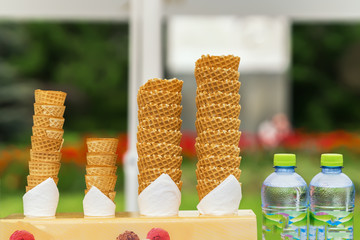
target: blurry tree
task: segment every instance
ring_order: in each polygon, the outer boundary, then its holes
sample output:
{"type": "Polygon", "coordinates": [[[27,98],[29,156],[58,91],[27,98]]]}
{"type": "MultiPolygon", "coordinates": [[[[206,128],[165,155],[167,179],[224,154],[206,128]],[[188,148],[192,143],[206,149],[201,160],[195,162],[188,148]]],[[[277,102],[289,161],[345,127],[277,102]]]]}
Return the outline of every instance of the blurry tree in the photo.
{"type": "Polygon", "coordinates": [[[293,82],[293,121],[296,127],[316,131],[326,131],[338,129],[356,130],[360,130],[360,109],[358,105],[360,102],[360,33],[360,24],[295,24],[293,28],[293,45],[292,68],[291,75],[293,82]]]}

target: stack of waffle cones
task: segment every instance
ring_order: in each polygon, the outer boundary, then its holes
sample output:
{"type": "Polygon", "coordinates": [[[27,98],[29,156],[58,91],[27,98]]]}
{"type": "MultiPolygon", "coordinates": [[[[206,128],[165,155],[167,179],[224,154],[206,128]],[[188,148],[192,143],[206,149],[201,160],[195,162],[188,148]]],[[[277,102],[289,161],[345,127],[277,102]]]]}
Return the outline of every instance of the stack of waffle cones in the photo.
{"type": "Polygon", "coordinates": [[[87,155],[87,162],[85,180],[87,189],[85,190],[85,194],[94,186],[113,201],[114,201],[116,194],[115,188],[117,177],[116,173],[117,167],[116,168],[117,155],[116,153],[118,145],[118,139],[112,138],[88,138],[86,142],[88,150],[87,155]]]}
{"type": "Polygon", "coordinates": [[[239,75],[238,69],[240,58],[231,55],[227,56],[214,56],[204,55],[196,61],[195,72],[197,87],[196,106],[197,104],[196,127],[198,136],[196,139],[196,148],[198,159],[196,174],[198,182],[197,189],[200,200],[216,187],[232,173],[238,180],[242,171],[239,169],[241,158],[239,156],[240,150],[238,146],[241,133],[239,130],[240,123],[239,116],[241,108],[239,104],[240,98],[239,91],[241,83],[238,81],[239,75]]]}
{"type": "Polygon", "coordinates": [[[64,120],[63,116],[65,109],[64,103],[66,97],[66,93],[59,91],[53,91],[35,90],[35,98],[33,122],[34,124],[32,128],[33,135],[31,138],[32,149],[30,150],[29,175],[27,178],[27,184],[26,191],[28,191],[50,177],[54,180],[57,185],[58,182],[58,174],[60,167],[61,154],[60,152],[63,141],[63,129],[64,120]]]}
{"type": "Polygon", "coordinates": [[[138,113],[139,123],[137,135],[138,166],[139,172],[138,178],[139,184],[138,192],[139,194],[162,174],[165,173],[169,175],[181,190],[182,183],[181,178],[182,172],[180,168],[182,162],[180,142],[182,135],[180,131],[182,121],[180,117],[182,109],[181,102],[182,97],[181,92],[183,81],[176,79],[167,80],[159,79],[152,79],[139,88],[137,100],[139,109],[138,113]]]}

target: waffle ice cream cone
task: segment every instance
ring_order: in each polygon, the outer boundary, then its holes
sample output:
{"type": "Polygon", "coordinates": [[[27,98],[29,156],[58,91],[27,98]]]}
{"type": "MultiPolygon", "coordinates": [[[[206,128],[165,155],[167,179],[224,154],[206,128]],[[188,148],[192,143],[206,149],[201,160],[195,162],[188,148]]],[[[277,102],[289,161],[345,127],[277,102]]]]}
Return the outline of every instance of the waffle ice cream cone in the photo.
{"type": "Polygon", "coordinates": [[[35,102],[41,104],[61,105],[65,105],[64,104],[66,97],[67,94],[64,92],[58,91],[42,90],[39,89],[35,90],[35,102]]]}
{"type": "Polygon", "coordinates": [[[105,153],[87,153],[86,157],[87,159],[87,165],[91,165],[106,166],[115,166],[117,158],[117,154],[105,153]]]}
{"type": "Polygon", "coordinates": [[[206,105],[199,108],[196,114],[196,118],[198,119],[204,117],[213,117],[232,118],[238,118],[240,114],[241,106],[239,105],[219,104],[208,104],[210,105],[206,105]]]}
{"type": "Polygon", "coordinates": [[[112,138],[87,138],[86,141],[88,152],[93,153],[116,153],[118,145],[118,139],[112,138]]]}
{"type": "Polygon", "coordinates": [[[236,146],[232,145],[216,144],[204,144],[196,143],[195,146],[198,158],[201,159],[205,157],[205,156],[212,155],[216,156],[221,155],[228,155],[238,157],[240,153],[240,148],[236,146]]]}
{"type": "Polygon", "coordinates": [[[137,148],[138,156],[141,157],[148,155],[163,155],[180,156],[181,154],[182,148],[176,145],[163,143],[137,143],[137,148]]]}
{"type": "Polygon", "coordinates": [[[32,148],[33,151],[50,152],[58,152],[60,151],[62,146],[63,140],[59,140],[42,137],[31,136],[31,140],[32,148]]]}
{"type": "Polygon", "coordinates": [[[60,129],[47,128],[43,127],[32,127],[33,136],[43,137],[60,140],[63,138],[64,130],[60,129]]]}
{"type": "Polygon", "coordinates": [[[138,111],[138,115],[139,121],[142,121],[148,118],[150,118],[157,117],[155,118],[169,117],[180,118],[182,107],[181,105],[177,105],[171,104],[173,105],[165,104],[154,104],[150,103],[143,107],[141,107],[138,111]]]}
{"type": "Polygon", "coordinates": [[[240,59],[240,57],[234,56],[233,55],[221,56],[202,55],[200,59],[197,60],[195,64],[196,68],[206,67],[215,68],[231,69],[237,71],[239,67],[240,59]]]}
{"type": "Polygon", "coordinates": [[[65,111],[65,106],[54,105],[42,104],[34,103],[34,111],[35,115],[49,116],[53,117],[62,118],[65,111]]]}
{"type": "Polygon", "coordinates": [[[212,93],[204,92],[199,92],[196,97],[196,104],[197,108],[207,105],[212,104],[223,104],[238,105],[240,100],[240,94],[236,93],[225,93],[218,91],[216,92],[210,92],[212,93]]]}
{"type": "Polygon", "coordinates": [[[140,172],[146,169],[153,168],[163,168],[180,169],[182,161],[182,156],[159,155],[146,155],[148,156],[143,156],[139,158],[137,163],[139,171],[140,172]]]}
{"type": "Polygon", "coordinates": [[[62,129],[63,128],[64,120],[65,122],[64,118],[60,118],[45,116],[33,115],[33,122],[35,127],[41,127],[58,129],[62,129]]]}
{"type": "Polygon", "coordinates": [[[218,155],[220,156],[206,156],[203,158],[198,160],[197,167],[214,167],[233,168],[237,168],[240,166],[241,158],[241,157],[218,155]]]}
{"type": "Polygon", "coordinates": [[[86,168],[86,174],[90,176],[91,175],[115,175],[116,173],[117,167],[115,166],[101,166],[91,165],[87,165],[86,168]]]}
{"type": "Polygon", "coordinates": [[[198,192],[199,197],[199,201],[200,200],[204,197],[219,185],[222,181],[208,179],[204,179],[202,180],[198,180],[198,183],[196,187],[198,192]]]}
{"type": "Polygon", "coordinates": [[[221,68],[201,67],[199,68],[195,68],[195,76],[197,84],[198,85],[199,85],[203,82],[209,79],[212,79],[216,81],[222,81],[226,80],[233,81],[238,81],[240,74],[237,70],[221,68]]]}
{"type": "Polygon", "coordinates": [[[143,90],[139,90],[137,97],[138,106],[145,106],[145,105],[150,103],[157,104],[171,104],[180,105],[182,97],[181,92],[158,91],[157,90],[149,91],[143,90]]]}
{"type": "Polygon", "coordinates": [[[168,117],[163,117],[161,118],[147,118],[139,122],[139,127],[151,129],[152,128],[158,129],[175,130],[180,130],[182,124],[182,120],[180,118],[168,117]]]}
{"type": "MultiPolygon", "coordinates": [[[[141,182],[143,183],[139,184],[138,190],[138,194],[139,194],[153,182],[151,181],[144,181],[146,182],[141,182]]],[[[181,192],[181,190],[183,183],[182,181],[178,181],[180,182],[175,182],[175,183],[179,189],[181,192]]]]}
{"type": "Polygon", "coordinates": [[[31,161],[42,162],[59,163],[61,159],[62,154],[59,152],[48,152],[36,151],[30,150],[30,159],[31,161]]]}
{"type": "Polygon", "coordinates": [[[169,175],[172,179],[175,182],[179,182],[181,178],[182,171],[179,169],[173,169],[167,168],[169,169],[157,168],[151,168],[153,169],[148,168],[150,169],[145,169],[145,170],[140,172],[138,176],[138,182],[141,183],[147,181],[155,181],[161,174],[165,173],[169,175]]]}
{"type": "Polygon", "coordinates": [[[169,144],[179,145],[181,140],[182,135],[180,131],[174,130],[153,129],[147,129],[139,127],[138,128],[137,137],[137,141],[142,143],[145,142],[150,142],[159,143],[163,142],[169,144]]]}
{"type": "Polygon", "coordinates": [[[198,138],[197,136],[196,142],[204,144],[208,143],[211,144],[218,144],[233,145],[238,146],[240,140],[241,132],[236,130],[206,130],[198,134],[198,138]]]}
{"type": "Polygon", "coordinates": [[[216,92],[231,93],[238,94],[240,89],[241,83],[238,81],[229,81],[231,80],[218,81],[210,79],[203,82],[198,86],[197,90],[197,94],[199,94],[201,92],[205,92],[209,93],[216,92]]]}
{"type": "Polygon", "coordinates": [[[156,78],[148,80],[144,85],[141,86],[139,90],[142,91],[142,90],[151,91],[155,91],[153,90],[160,91],[177,92],[181,92],[182,88],[183,82],[182,80],[174,79],[176,78],[172,79],[166,80],[168,79],[161,79],[156,78]]]}
{"type": "Polygon", "coordinates": [[[237,118],[228,118],[214,117],[212,118],[208,117],[204,117],[202,118],[198,118],[195,122],[196,129],[198,133],[200,133],[207,130],[238,130],[240,126],[241,121],[237,118]]]}
{"type": "Polygon", "coordinates": [[[59,172],[60,168],[60,163],[41,162],[35,161],[29,161],[29,171],[30,175],[35,176],[57,176],[59,172]]]}
{"type": "Polygon", "coordinates": [[[116,183],[117,177],[116,175],[101,175],[95,176],[85,175],[85,180],[87,189],[91,189],[92,185],[93,186],[97,187],[100,191],[105,192],[109,192],[114,191],[116,183]]]}
{"type": "Polygon", "coordinates": [[[227,178],[230,174],[234,175],[236,179],[239,179],[241,174],[241,170],[237,168],[230,168],[216,167],[211,166],[207,167],[200,167],[196,169],[196,175],[198,180],[207,179],[209,179],[221,181],[227,178]]]}
{"type": "Polygon", "coordinates": [[[59,180],[57,177],[58,176],[38,176],[28,175],[27,178],[28,187],[30,188],[30,187],[32,188],[36,186],[46,180],[50,177],[53,178],[54,181],[57,185],[59,180]]]}

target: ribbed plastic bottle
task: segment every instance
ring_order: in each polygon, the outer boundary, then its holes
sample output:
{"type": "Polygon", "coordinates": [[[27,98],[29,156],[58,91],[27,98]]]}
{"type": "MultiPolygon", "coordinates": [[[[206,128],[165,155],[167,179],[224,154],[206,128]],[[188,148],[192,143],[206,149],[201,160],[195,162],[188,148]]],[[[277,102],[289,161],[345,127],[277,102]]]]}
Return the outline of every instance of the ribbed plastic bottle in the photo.
{"type": "Polygon", "coordinates": [[[355,196],[355,190],[354,185],[348,176],[342,173],[343,163],[343,156],[340,154],[322,154],[321,159],[321,165],[322,171],[313,178],[310,184],[310,216],[309,239],[312,240],[334,240],[353,239],[353,215],[355,196]]]}
{"type": "Polygon", "coordinates": [[[296,156],[293,154],[274,154],[274,164],[275,172],[267,177],[262,186],[261,196],[262,202],[263,223],[262,230],[262,239],[265,240],[290,239],[307,240],[307,223],[308,201],[307,185],[304,179],[295,172],[296,164],[296,156]]]}

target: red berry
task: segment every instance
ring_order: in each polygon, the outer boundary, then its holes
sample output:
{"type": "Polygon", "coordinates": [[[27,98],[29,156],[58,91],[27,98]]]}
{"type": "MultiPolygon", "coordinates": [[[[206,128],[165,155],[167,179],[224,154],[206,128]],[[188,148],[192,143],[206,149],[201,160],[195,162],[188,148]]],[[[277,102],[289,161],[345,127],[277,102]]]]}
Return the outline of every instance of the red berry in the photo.
{"type": "Polygon", "coordinates": [[[23,230],[18,230],[16,231],[11,235],[9,240],[35,240],[34,236],[32,234],[27,231],[23,230]]]}
{"type": "Polygon", "coordinates": [[[170,237],[168,232],[160,228],[154,228],[150,230],[147,235],[147,239],[154,240],[170,240],[170,237]]]}

